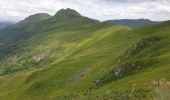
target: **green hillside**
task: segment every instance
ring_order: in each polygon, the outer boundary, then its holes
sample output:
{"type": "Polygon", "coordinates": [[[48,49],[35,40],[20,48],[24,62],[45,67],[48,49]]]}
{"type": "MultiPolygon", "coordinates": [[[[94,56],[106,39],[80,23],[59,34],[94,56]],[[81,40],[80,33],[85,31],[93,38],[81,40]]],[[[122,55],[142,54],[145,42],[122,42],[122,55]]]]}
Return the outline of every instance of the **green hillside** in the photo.
{"type": "MultiPolygon", "coordinates": [[[[5,100],[79,100],[151,100],[158,97],[154,95],[160,96],[162,92],[157,94],[155,91],[155,82],[169,81],[170,77],[170,52],[169,42],[170,36],[170,23],[169,21],[158,24],[137,29],[132,29],[126,26],[117,25],[106,22],[101,22],[82,16],[77,12],[71,9],[63,9],[53,16],[48,16],[47,14],[31,16],[17,24],[4,30],[0,35],[2,36],[7,34],[6,38],[1,38],[0,65],[0,99],[5,100]]],[[[168,88],[167,93],[170,93],[168,88]]]]}

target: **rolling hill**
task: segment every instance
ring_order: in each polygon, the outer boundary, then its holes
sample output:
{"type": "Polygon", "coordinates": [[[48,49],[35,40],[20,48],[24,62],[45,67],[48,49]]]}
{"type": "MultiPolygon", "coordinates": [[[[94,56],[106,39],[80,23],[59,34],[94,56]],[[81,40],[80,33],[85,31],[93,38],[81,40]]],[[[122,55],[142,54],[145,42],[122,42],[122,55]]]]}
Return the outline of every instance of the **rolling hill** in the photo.
{"type": "Polygon", "coordinates": [[[18,23],[12,26],[7,28],[0,33],[1,38],[0,65],[0,98],[4,100],[68,100],[72,99],[77,100],[129,100],[151,100],[156,95],[162,95],[159,93],[155,92],[155,83],[163,80],[167,82],[170,78],[170,63],[169,59],[170,55],[169,51],[170,49],[169,45],[170,33],[169,29],[170,25],[169,21],[153,25],[140,28],[135,30],[126,26],[113,24],[109,22],[102,22],[82,16],[74,10],[69,8],[67,9],[63,9],[57,12],[54,16],[50,16],[47,14],[39,14],[33,15],[18,23]]]}

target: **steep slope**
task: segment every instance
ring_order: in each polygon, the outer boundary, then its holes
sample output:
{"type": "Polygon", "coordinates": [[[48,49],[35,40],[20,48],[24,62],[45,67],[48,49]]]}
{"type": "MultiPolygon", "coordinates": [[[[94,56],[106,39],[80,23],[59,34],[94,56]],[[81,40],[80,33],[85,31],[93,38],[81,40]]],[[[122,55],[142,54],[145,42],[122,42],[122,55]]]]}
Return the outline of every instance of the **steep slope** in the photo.
{"type": "MultiPolygon", "coordinates": [[[[58,11],[59,15],[57,14],[54,16],[46,20],[40,22],[41,27],[40,28],[38,23],[34,24],[35,27],[38,27],[40,33],[35,34],[26,40],[19,43],[17,43],[17,48],[14,49],[11,53],[7,53],[6,56],[2,55],[1,66],[1,74],[8,74],[23,70],[31,70],[33,66],[34,68],[45,67],[42,69],[45,69],[53,66],[60,63],[73,59],[79,59],[79,56],[82,60],[79,61],[85,64],[86,64],[83,59],[87,57],[89,55],[93,56],[89,60],[89,65],[93,63],[94,59],[93,57],[98,57],[97,54],[101,53],[97,50],[95,55],[95,49],[99,49],[103,46],[102,44],[100,48],[100,44],[95,46],[95,44],[109,36],[115,37],[114,36],[115,33],[119,33],[119,31],[129,30],[129,28],[122,26],[109,24],[107,23],[101,23],[98,21],[94,20],[81,16],[73,11],[74,10],[67,9],[66,10],[58,11]],[[59,14],[61,13],[65,13],[68,18],[62,18],[61,16],[66,17],[62,15],[59,14]],[[94,50],[90,47],[94,45],[94,50]],[[81,56],[82,53],[84,56],[82,59],[81,56]],[[71,14],[67,14],[70,10],[71,14]],[[44,29],[42,33],[41,29],[44,29]],[[80,55],[78,54],[76,53],[80,53],[80,55]],[[87,48],[87,51],[83,51],[86,50],[87,48]]],[[[87,66],[85,66],[80,64],[79,66],[75,67],[75,72],[79,72],[80,69],[84,69],[85,73],[92,68],[82,68],[87,66]]],[[[56,68],[62,69],[57,71],[61,73],[61,70],[65,70],[66,69],[69,71],[69,69],[65,68],[60,67],[56,68]]],[[[107,49],[109,50],[114,48],[111,47],[106,49],[107,45],[106,44],[106,47],[103,47],[103,50],[107,49]]],[[[16,83],[16,87],[14,84],[12,90],[17,87],[20,83],[16,83]]],[[[109,44],[108,45],[112,45],[111,39],[108,40],[109,44]]],[[[110,54],[106,52],[106,55],[105,54],[102,56],[107,56],[110,54]]],[[[70,75],[74,73],[67,73],[67,71],[63,73],[66,73],[67,75],[71,74],[70,75]]],[[[2,94],[2,97],[6,98],[6,95],[2,94]]],[[[6,86],[2,86],[1,89],[3,90],[6,86]]],[[[61,76],[60,78],[66,79],[67,81],[67,79],[61,76]]],[[[30,80],[28,77],[28,85],[30,80]]],[[[63,81],[59,79],[58,79],[61,83],[63,81]]],[[[11,91],[10,88],[9,86],[9,91],[11,91]]],[[[10,98],[13,97],[13,96],[10,96],[10,98]]],[[[34,70],[38,70],[40,69],[36,69],[34,70]]],[[[23,76],[27,75],[29,74],[26,74],[23,76]]],[[[26,87],[23,87],[26,89],[27,85],[26,87]]],[[[17,93],[21,90],[17,89],[19,90],[17,93]]],[[[8,88],[7,91],[5,92],[8,92],[8,88]]],[[[52,71],[51,74],[53,73],[52,71]]],[[[4,77],[6,76],[1,76],[4,77]]],[[[15,96],[17,97],[18,95],[15,96]]]]}
{"type": "Polygon", "coordinates": [[[115,99],[122,100],[148,99],[148,96],[153,94],[152,82],[156,80],[164,78],[169,79],[170,77],[169,73],[170,69],[169,64],[169,45],[170,32],[169,30],[170,22],[165,22],[158,25],[155,25],[133,30],[125,26],[115,25],[105,22],[99,22],[79,15],[73,10],[67,9],[62,11],[66,12],[70,11],[70,14],[66,13],[67,18],[59,17],[55,16],[42,22],[40,29],[46,28],[45,31],[36,34],[25,41],[25,42],[18,44],[18,49],[15,49],[14,52],[7,56],[4,61],[9,61],[0,63],[6,69],[0,72],[7,75],[0,76],[0,98],[7,100],[21,100],[26,99],[37,100],[48,99],[64,100],[75,99],[82,100],[115,99]],[[21,72],[15,72],[19,70],[26,70],[21,72]],[[43,28],[43,23],[47,26],[43,28]],[[11,63],[8,68],[6,64],[8,64],[11,63]],[[10,74],[8,73],[15,73],[16,74],[10,74]],[[74,17],[71,17],[73,13],[74,17]],[[31,69],[32,66],[35,69],[31,69]]]}
{"type": "MultiPolygon", "coordinates": [[[[11,95],[9,99],[13,98],[19,99],[28,97],[33,99],[36,94],[39,99],[39,96],[43,98],[47,97],[48,100],[51,94],[55,99],[57,95],[70,94],[74,89],[74,93],[76,94],[81,91],[83,92],[87,90],[91,85],[93,80],[97,79],[105,73],[111,66],[113,62],[112,61],[117,58],[120,53],[124,50],[121,48],[126,48],[126,46],[121,45],[122,42],[127,40],[122,39],[121,43],[113,46],[112,39],[116,42],[121,42],[115,38],[119,35],[123,35],[122,31],[128,30],[126,27],[109,25],[104,23],[102,23],[92,28],[92,30],[87,28],[86,27],[82,33],[82,29],[74,31],[62,32],[61,34],[53,33],[52,32],[48,33],[39,34],[39,36],[35,37],[31,40],[29,44],[33,49],[35,47],[39,50],[33,55],[39,55],[44,50],[51,50],[50,47],[54,47],[48,56],[42,62],[43,69],[37,69],[37,71],[32,73],[28,72],[28,74],[23,74],[21,73],[17,75],[24,75],[25,78],[19,78],[22,80],[19,80],[21,83],[14,85],[12,90],[18,87],[19,84],[26,84],[19,89],[15,90],[9,94],[11,95]],[[22,89],[26,89],[23,93],[23,97],[18,97],[17,93],[21,93],[18,91],[22,91],[22,89]],[[42,83],[42,87],[38,85],[42,83]],[[40,95],[44,93],[44,96],[40,95]],[[60,43],[60,38],[62,39],[60,43]],[[34,42],[35,46],[32,44],[34,42]],[[48,38],[46,34],[48,34],[48,38]],[[106,65],[103,67],[101,66],[106,65]]],[[[7,95],[3,94],[2,97],[7,97],[7,95]]],[[[30,52],[27,53],[30,54],[30,52]]],[[[2,86],[5,87],[7,86],[2,86]]]]}
{"type": "Polygon", "coordinates": [[[23,21],[20,22],[9,27],[8,27],[1,31],[0,36],[1,47],[7,46],[9,44],[14,44],[15,42],[24,40],[30,37],[36,33],[37,33],[37,30],[35,28],[36,25],[42,21],[47,19],[50,18],[50,15],[46,14],[36,14],[31,16],[30,16],[23,21]]]}
{"type": "Polygon", "coordinates": [[[69,30],[74,28],[75,31],[76,27],[76,26],[80,26],[80,27],[86,24],[92,25],[93,24],[98,23],[98,21],[87,18],[80,15],[76,17],[72,17],[78,14],[77,13],[77,12],[73,10],[71,9],[67,9],[63,10],[60,10],[55,16],[51,17],[50,15],[46,14],[37,14],[30,16],[23,21],[20,22],[15,25],[14,25],[3,30],[0,34],[0,43],[1,51],[5,53],[1,53],[1,54],[5,54],[9,52],[14,50],[18,46],[14,44],[16,44],[21,43],[33,36],[40,33],[45,32],[56,30],[56,29],[61,30],[69,30]],[[62,14],[66,14],[68,17],[67,19],[63,19],[62,16],[62,14]],[[76,13],[69,14],[68,12],[76,12],[76,13]]]}
{"type": "MultiPolygon", "coordinates": [[[[115,92],[120,96],[123,96],[123,95],[120,94],[123,92],[123,94],[127,96],[123,97],[124,98],[130,98],[137,99],[142,98],[137,96],[142,95],[143,95],[144,99],[148,99],[149,100],[153,99],[153,95],[151,96],[153,88],[159,86],[167,85],[169,81],[170,77],[170,72],[169,74],[170,68],[169,57],[170,54],[169,49],[170,49],[168,45],[169,44],[170,32],[168,28],[170,26],[170,22],[168,21],[158,25],[145,27],[138,30],[133,31],[136,35],[136,33],[141,35],[141,39],[140,39],[130,47],[121,55],[119,57],[114,65],[112,70],[111,70],[103,77],[99,79],[102,82],[95,84],[101,87],[100,92],[102,93],[104,89],[108,89],[113,88],[112,92],[115,92]],[[117,91],[118,88],[121,92],[116,92],[117,91]]],[[[162,93],[158,90],[155,91],[159,92],[156,98],[161,95],[166,97],[161,97],[164,98],[170,98],[165,96],[166,95],[162,93]]],[[[161,91],[165,91],[170,92],[165,89],[161,91]]],[[[168,86],[165,88],[169,88],[168,86]]]]}
{"type": "MultiPolygon", "coordinates": [[[[93,27],[99,23],[99,21],[94,20],[84,17],[80,15],[77,16],[77,12],[71,9],[64,9],[66,10],[61,10],[54,16],[49,18],[47,14],[39,14],[33,15],[29,17],[17,24],[12,27],[9,27],[9,30],[5,29],[3,34],[5,35],[1,42],[2,46],[1,51],[0,57],[1,55],[1,74],[10,73],[12,73],[21,70],[28,69],[34,67],[38,67],[39,62],[53,51],[63,46],[65,42],[68,42],[75,39],[80,39],[91,34],[89,34],[89,31],[95,30],[95,27],[93,27]],[[64,14],[68,17],[67,19],[63,19],[63,14],[64,14]],[[11,29],[15,32],[12,33],[7,33],[12,30],[11,29]],[[35,37],[39,37],[35,40],[34,39],[35,37]]],[[[57,59],[57,56],[54,58],[57,59]]]]}
{"type": "Polygon", "coordinates": [[[116,24],[124,25],[128,26],[132,28],[137,28],[142,27],[148,25],[153,25],[161,22],[151,21],[147,19],[121,19],[119,20],[110,20],[106,22],[110,22],[116,24]]]}

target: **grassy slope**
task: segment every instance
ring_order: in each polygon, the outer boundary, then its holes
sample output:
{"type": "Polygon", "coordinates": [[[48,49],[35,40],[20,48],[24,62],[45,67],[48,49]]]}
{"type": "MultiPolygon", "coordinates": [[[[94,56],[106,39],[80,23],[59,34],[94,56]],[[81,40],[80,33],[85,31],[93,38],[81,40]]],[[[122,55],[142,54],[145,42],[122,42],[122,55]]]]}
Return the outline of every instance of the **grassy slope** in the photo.
{"type": "Polygon", "coordinates": [[[80,27],[75,28],[75,26],[59,30],[53,30],[39,34],[29,39],[23,46],[23,50],[22,54],[30,54],[34,55],[45,50],[50,51],[49,56],[43,60],[40,64],[43,68],[23,72],[19,72],[15,74],[0,76],[0,98],[9,100],[30,99],[45,99],[68,99],[72,98],[80,100],[81,99],[92,99],[92,100],[101,98],[103,99],[108,98],[115,95],[118,96],[122,96],[122,89],[126,89],[127,87],[127,92],[123,94],[124,95],[130,94],[133,87],[137,90],[135,92],[137,96],[141,97],[147,93],[148,87],[145,83],[149,83],[154,80],[162,78],[170,79],[169,70],[170,72],[169,62],[168,58],[170,57],[168,44],[169,44],[170,33],[169,29],[170,23],[166,22],[159,25],[148,27],[142,29],[136,30],[131,30],[126,27],[122,26],[117,26],[103,23],[91,24],[86,24],[82,23],[83,26],[79,25],[80,27]],[[156,43],[151,46],[140,51],[136,54],[131,56],[128,60],[145,59],[149,61],[151,59],[155,59],[160,62],[153,66],[149,66],[142,71],[134,74],[125,76],[114,81],[109,82],[98,88],[93,87],[93,80],[97,80],[101,78],[107,74],[114,66],[117,62],[119,57],[124,54],[125,51],[138,41],[153,34],[156,34],[161,37],[161,41],[156,43]],[[145,91],[145,85],[147,89],[145,91]]]}
{"type": "MultiPolygon", "coordinates": [[[[115,53],[117,52],[123,52],[123,50],[119,51],[120,49],[119,48],[126,48],[126,44],[125,46],[120,44],[114,45],[113,45],[112,41],[114,38],[116,43],[120,40],[116,39],[116,35],[123,35],[121,31],[128,31],[127,27],[118,26],[105,24],[106,23],[103,23],[96,25],[93,27],[89,26],[92,28],[87,27],[87,29],[85,28],[82,32],[82,29],[78,30],[78,29],[71,31],[70,30],[67,34],[67,31],[61,32],[57,34],[56,31],[44,33],[38,35],[32,38],[26,42],[29,44],[23,44],[28,46],[26,47],[29,48],[37,48],[30,51],[32,52],[36,52],[40,52],[45,49],[52,50],[51,54],[44,60],[42,64],[48,62],[48,61],[52,61],[51,65],[46,65],[49,67],[45,67],[42,71],[47,72],[45,76],[48,76],[46,77],[42,77],[45,79],[39,80],[39,79],[35,73],[39,73],[39,71],[34,73],[30,76],[30,79],[27,75],[29,81],[24,84],[29,86],[28,90],[26,91],[26,95],[30,91],[32,91],[32,95],[43,88],[37,89],[34,93],[31,89],[35,87],[33,86],[38,84],[40,83],[33,80],[45,82],[43,84],[49,87],[49,85],[57,85],[56,89],[52,90],[47,89],[43,91],[45,92],[46,91],[47,95],[52,93],[51,92],[64,91],[66,87],[64,86],[68,86],[70,88],[69,92],[70,91],[74,88],[73,87],[68,85],[73,82],[66,81],[70,79],[68,78],[76,77],[80,77],[79,75],[75,75],[81,73],[81,69],[83,74],[93,73],[91,72],[93,71],[97,71],[105,62],[106,66],[106,67],[101,68],[100,71],[102,71],[102,69],[107,71],[109,66],[111,68],[112,63],[113,59],[116,59],[119,54],[115,53]],[[114,50],[114,47],[119,47],[114,54],[111,50],[114,50]],[[59,80],[55,84],[52,81],[56,80],[55,79],[59,80]],[[61,39],[65,41],[61,45],[61,39]],[[72,63],[68,65],[67,67],[67,63],[72,63]],[[59,47],[60,45],[59,49],[54,49],[59,47]],[[63,87],[59,85],[64,85],[63,87]],[[103,45],[103,44],[107,44],[108,45],[103,45]],[[50,73],[52,74],[50,76],[49,73],[50,73]],[[57,75],[57,74],[61,74],[62,75],[57,75]],[[100,63],[97,61],[101,61],[100,63]],[[51,81],[51,83],[47,83],[50,82],[51,81]],[[56,67],[59,66],[61,67],[56,67]]],[[[86,88],[90,86],[93,79],[93,77],[97,77],[94,79],[97,79],[100,72],[96,72],[91,78],[85,77],[84,78],[90,83],[84,83],[78,87],[77,91],[81,90],[82,87],[86,86],[86,88]]],[[[73,83],[74,87],[77,85],[73,83]]],[[[30,52],[26,52],[26,53],[31,54],[30,52]]],[[[28,86],[24,86],[25,89],[28,86]]],[[[19,92],[15,92],[13,93],[17,93],[19,92]]],[[[61,93],[63,92],[59,92],[57,93],[61,93]]],[[[22,90],[19,89],[18,91],[22,90]]],[[[41,70],[40,73],[41,74],[41,70]]]]}

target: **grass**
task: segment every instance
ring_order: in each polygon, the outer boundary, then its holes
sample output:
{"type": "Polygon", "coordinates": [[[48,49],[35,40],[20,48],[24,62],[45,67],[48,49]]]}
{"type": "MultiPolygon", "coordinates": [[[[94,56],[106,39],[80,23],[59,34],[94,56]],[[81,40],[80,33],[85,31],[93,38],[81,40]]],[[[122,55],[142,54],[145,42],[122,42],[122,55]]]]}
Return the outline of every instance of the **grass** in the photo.
{"type": "Polygon", "coordinates": [[[154,81],[154,84],[155,96],[153,96],[153,100],[169,100],[170,98],[170,82],[168,80],[164,79],[161,79],[157,81],[154,81]]]}
{"type": "Polygon", "coordinates": [[[22,70],[0,76],[0,98],[4,100],[49,100],[57,99],[62,100],[68,100],[72,99],[76,100],[114,100],[112,99],[119,100],[145,100],[153,94],[154,94],[153,89],[150,83],[154,80],[165,78],[169,79],[170,65],[169,60],[170,56],[169,52],[170,48],[168,45],[170,36],[169,25],[170,27],[169,21],[158,25],[150,26],[139,29],[133,30],[125,26],[115,25],[106,23],[92,22],[93,20],[85,18],[74,19],[55,24],[57,20],[53,17],[41,22],[41,28],[46,28],[45,31],[35,34],[30,38],[21,43],[17,44],[18,48],[13,50],[13,52],[6,56],[4,61],[0,61],[1,66],[1,70],[8,65],[8,66],[13,65],[13,68],[20,69],[22,70]],[[116,64],[118,64],[120,57],[129,49],[140,40],[153,36],[159,36],[161,39],[153,44],[134,52],[136,53],[131,55],[127,58],[123,58],[120,63],[128,63],[136,61],[142,62],[144,68],[137,72],[133,73],[132,72],[135,68],[126,71],[124,75],[118,79],[107,82],[100,87],[94,86],[93,81],[101,79],[114,69],[116,64]],[[47,56],[40,61],[35,66],[31,59],[33,56],[41,54],[43,52],[49,52],[47,56]],[[151,64],[149,61],[155,61],[151,64]],[[49,25],[49,28],[44,26],[49,25]],[[7,60],[10,63],[6,63],[7,60]],[[24,65],[30,65],[28,66],[22,66],[24,65]]]}

